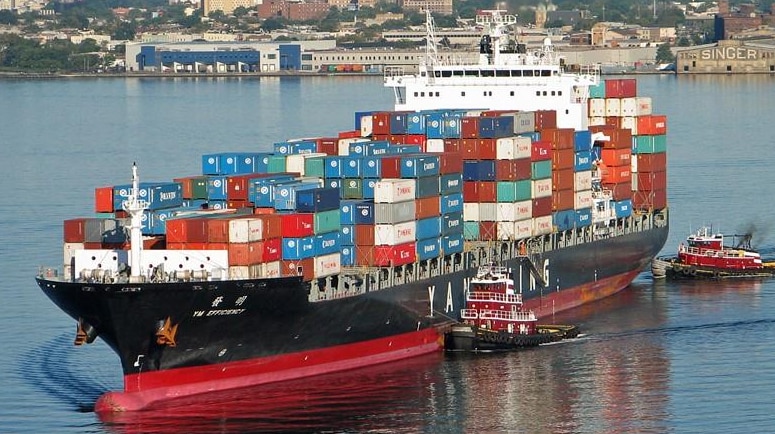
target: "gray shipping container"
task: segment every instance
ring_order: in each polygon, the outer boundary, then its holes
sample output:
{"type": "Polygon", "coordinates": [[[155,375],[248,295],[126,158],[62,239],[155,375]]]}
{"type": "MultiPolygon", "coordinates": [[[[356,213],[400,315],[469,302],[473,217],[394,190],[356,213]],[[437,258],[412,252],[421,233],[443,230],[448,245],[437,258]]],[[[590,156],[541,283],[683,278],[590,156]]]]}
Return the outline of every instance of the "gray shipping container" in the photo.
{"type": "Polygon", "coordinates": [[[375,204],[375,224],[393,224],[415,220],[416,204],[415,200],[406,201],[393,203],[379,203],[375,204]]]}

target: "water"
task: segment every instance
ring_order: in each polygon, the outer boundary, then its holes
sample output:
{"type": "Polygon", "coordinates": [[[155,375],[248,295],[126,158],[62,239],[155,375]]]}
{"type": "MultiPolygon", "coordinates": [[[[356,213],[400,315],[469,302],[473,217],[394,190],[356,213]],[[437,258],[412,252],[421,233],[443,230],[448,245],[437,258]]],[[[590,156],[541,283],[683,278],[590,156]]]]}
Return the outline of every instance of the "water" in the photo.
{"type": "MultiPolygon", "coordinates": [[[[295,137],[330,135],[353,127],[353,110],[390,109],[391,96],[377,78],[282,78],[254,80],[195,79],[109,79],[0,82],[0,287],[5,307],[0,312],[0,432],[299,432],[574,432],[603,433],[636,432],[773,432],[775,424],[775,280],[736,282],[652,282],[646,273],[620,294],[557,317],[553,321],[579,324],[586,335],[580,339],[512,354],[484,355],[434,355],[388,365],[175,403],[171,408],[101,419],[91,411],[100,393],[122,387],[118,358],[100,341],[87,347],[72,347],[76,326],[37,289],[33,277],[39,266],[61,263],[61,220],[89,215],[96,186],[129,182],[131,161],[137,161],[145,180],[163,180],[198,173],[202,153],[231,150],[268,150],[273,142],[295,137]]],[[[672,253],[688,232],[706,223],[728,233],[753,230],[755,248],[775,256],[771,186],[775,183],[770,118],[775,109],[772,95],[775,79],[768,76],[639,77],[639,94],[654,96],[654,111],[669,116],[669,201],[671,208],[671,233],[663,253],[672,253]]]]}

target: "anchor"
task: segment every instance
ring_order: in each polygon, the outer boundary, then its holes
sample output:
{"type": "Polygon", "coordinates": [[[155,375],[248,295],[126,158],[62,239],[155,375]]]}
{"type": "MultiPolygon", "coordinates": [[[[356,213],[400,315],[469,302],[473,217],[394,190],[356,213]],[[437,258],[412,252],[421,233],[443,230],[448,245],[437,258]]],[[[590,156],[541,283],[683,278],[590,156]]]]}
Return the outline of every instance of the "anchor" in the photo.
{"type": "Polygon", "coordinates": [[[162,345],[166,345],[172,347],[176,347],[176,334],[178,326],[177,324],[173,325],[169,316],[158,329],[156,333],[156,340],[157,344],[162,345]]]}

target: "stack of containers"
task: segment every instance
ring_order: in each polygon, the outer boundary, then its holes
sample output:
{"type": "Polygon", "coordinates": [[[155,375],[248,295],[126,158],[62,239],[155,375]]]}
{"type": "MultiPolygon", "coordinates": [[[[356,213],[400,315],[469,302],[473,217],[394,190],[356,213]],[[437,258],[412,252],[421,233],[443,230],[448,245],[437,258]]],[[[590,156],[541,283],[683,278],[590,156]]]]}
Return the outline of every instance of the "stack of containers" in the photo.
{"type": "MultiPolygon", "coordinates": [[[[192,210],[188,207],[196,205],[192,202],[184,202],[182,184],[178,182],[144,182],[139,185],[140,190],[139,197],[148,203],[148,208],[143,212],[142,227],[142,234],[148,236],[158,236],[165,234],[165,221],[179,212],[192,210]]],[[[126,184],[107,187],[100,187],[95,190],[95,211],[109,218],[114,217],[122,218],[128,215],[122,210],[122,204],[129,196],[132,190],[132,184],[126,184]]],[[[121,220],[122,224],[117,228],[107,228],[106,237],[103,241],[108,244],[120,244],[126,242],[128,247],[128,239],[125,234],[123,220],[121,220]]],[[[83,241],[88,243],[96,242],[96,238],[83,241]]]]}
{"type": "Polygon", "coordinates": [[[416,247],[417,227],[414,217],[416,206],[416,179],[394,179],[382,179],[376,182],[374,204],[373,248],[356,248],[356,264],[371,266],[394,266],[407,264],[416,261],[416,247]]]}
{"type": "Polygon", "coordinates": [[[576,161],[575,140],[575,130],[566,128],[547,128],[540,131],[542,140],[550,142],[552,147],[551,154],[552,171],[551,186],[553,227],[558,231],[563,231],[571,229],[575,226],[575,165],[576,161]]]}
{"type": "MultiPolygon", "coordinates": [[[[652,114],[652,98],[637,96],[637,84],[635,79],[607,79],[595,87],[590,88],[589,112],[590,118],[590,128],[614,136],[611,141],[624,144],[627,135],[631,135],[630,186],[632,191],[631,202],[621,199],[617,200],[616,208],[618,216],[629,215],[627,208],[647,210],[666,208],[666,116],[652,114]],[[644,162],[643,167],[638,166],[639,154],[650,155],[641,158],[644,162]],[[618,130],[625,130],[624,135],[618,130]]],[[[609,152],[607,161],[603,159],[604,165],[609,166],[611,162],[624,165],[624,161],[618,159],[609,152]]],[[[621,197],[625,196],[621,190],[614,190],[614,195],[621,197]]],[[[616,169],[623,178],[624,168],[616,169]]],[[[610,166],[604,170],[610,171],[610,166]]],[[[609,187],[614,185],[609,181],[609,187]]]]}
{"type": "Polygon", "coordinates": [[[591,225],[592,221],[592,209],[593,205],[592,186],[592,168],[593,164],[591,132],[588,130],[574,131],[574,148],[575,152],[574,175],[574,197],[575,223],[576,227],[583,227],[591,225]]]}

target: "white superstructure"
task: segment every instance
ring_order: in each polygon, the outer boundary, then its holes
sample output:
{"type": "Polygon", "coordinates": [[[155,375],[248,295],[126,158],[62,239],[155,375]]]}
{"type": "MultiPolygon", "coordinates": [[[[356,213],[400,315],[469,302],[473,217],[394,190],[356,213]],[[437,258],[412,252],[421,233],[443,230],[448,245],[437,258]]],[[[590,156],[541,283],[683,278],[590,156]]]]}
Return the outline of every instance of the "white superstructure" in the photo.
{"type": "Polygon", "coordinates": [[[509,38],[508,29],[516,24],[516,16],[504,14],[501,10],[481,11],[476,22],[485,29],[480,44],[478,63],[454,62],[440,62],[436,54],[436,44],[432,17],[427,13],[427,39],[426,56],[417,74],[405,74],[401,67],[386,68],[384,86],[393,88],[395,96],[395,110],[406,111],[441,109],[499,110],[555,110],[557,114],[557,127],[586,130],[588,121],[587,99],[589,86],[599,83],[599,69],[595,66],[581,68],[575,73],[566,72],[563,61],[555,52],[549,40],[539,49],[529,49],[509,38]]]}

